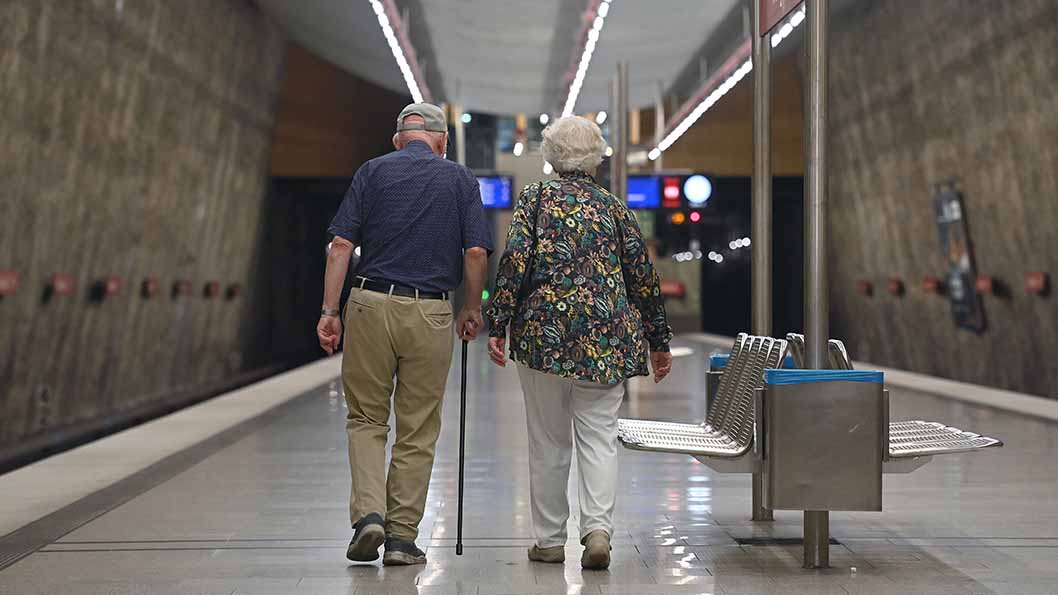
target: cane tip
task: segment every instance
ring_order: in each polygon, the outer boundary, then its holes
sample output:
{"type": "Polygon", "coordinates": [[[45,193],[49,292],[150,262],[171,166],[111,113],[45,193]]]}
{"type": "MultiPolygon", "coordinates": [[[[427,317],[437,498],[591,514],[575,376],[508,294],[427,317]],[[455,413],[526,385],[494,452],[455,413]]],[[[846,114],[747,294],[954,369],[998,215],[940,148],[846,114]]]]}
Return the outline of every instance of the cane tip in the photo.
{"type": "Polygon", "coordinates": [[[462,544],[457,544],[456,547],[456,555],[460,557],[463,553],[463,548],[462,544]]]}

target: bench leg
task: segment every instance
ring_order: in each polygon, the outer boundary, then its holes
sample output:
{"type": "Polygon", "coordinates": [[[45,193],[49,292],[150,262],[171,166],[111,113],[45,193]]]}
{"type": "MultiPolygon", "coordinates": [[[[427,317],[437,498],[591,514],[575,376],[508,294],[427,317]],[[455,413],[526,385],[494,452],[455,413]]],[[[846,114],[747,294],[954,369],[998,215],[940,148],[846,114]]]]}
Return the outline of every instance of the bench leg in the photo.
{"type": "Polygon", "coordinates": [[[759,472],[752,475],[752,521],[774,521],[774,514],[772,510],[764,506],[764,500],[765,478],[763,472],[759,472]]]}
{"type": "Polygon", "coordinates": [[[810,569],[829,568],[829,511],[804,511],[804,519],[803,526],[804,540],[803,549],[804,553],[803,568],[810,569]]]}

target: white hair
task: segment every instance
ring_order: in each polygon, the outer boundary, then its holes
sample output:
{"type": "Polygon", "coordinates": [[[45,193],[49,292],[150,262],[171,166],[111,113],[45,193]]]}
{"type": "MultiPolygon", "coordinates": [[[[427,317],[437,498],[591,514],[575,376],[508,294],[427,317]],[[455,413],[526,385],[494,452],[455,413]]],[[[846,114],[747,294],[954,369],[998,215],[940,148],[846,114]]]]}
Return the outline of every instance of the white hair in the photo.
{"type": "Polygon", "coordinates": [[[574,171],[590,172],[599,166],[602,160],[606,145],[599,126],[587,118],[576,116],[566,116],[558,119],[544,129],[543,134],[542,151],[544,159],[551,164],[554,169],[560,173],[574,171]]]}

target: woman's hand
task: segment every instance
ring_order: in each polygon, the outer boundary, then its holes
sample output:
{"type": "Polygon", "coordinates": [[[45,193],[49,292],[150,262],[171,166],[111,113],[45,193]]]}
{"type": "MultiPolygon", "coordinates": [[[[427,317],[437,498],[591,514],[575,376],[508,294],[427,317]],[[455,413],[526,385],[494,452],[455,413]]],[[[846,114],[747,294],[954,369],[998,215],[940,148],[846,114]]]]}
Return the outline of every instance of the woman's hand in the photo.
{"type": "Polygon", "coordinates": [[[488,353],[491,360],[497,365],[501,367],[504,367],[506,363],[506,339],[502,338],[490,337],[488,341],[488,353]]]}
{"type": "Polygon", "coordinates": [[[651,352],[650,357],[651,367],[654,373],[654,379],[655,383],[659,383],[668,375],[671,370],[672,362],[672,356],[670,352],[651,352]]]}

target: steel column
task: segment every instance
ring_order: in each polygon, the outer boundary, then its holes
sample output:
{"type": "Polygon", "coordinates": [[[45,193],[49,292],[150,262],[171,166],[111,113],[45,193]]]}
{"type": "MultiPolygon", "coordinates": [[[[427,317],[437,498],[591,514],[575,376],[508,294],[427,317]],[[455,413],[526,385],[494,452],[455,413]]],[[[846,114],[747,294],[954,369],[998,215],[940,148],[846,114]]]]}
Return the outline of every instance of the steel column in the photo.
{"type": "MultiPolygon", "coordinates": [[[[752,234],[752,333],[759,336],[770,336],[772,332],[772,204],[771,123],[770,38],[760,35],[761,6],[759,1],[754,3],[752,37],[752,62],[754,69],[754,104],[753,108],[754,154],[752,186],[752,234]]],[[[773,511],[764,506],[765,479],[763,471],[752,475],[752,521],[774,521],[773,511]]]]}
{"type": "Polygon", "coordinates": [[[611,181],[610,188],[612,193],[623,200],[626,200],[627,177],[628,133],[629,129],[628,116],[628,98],[629,90],[627,62],[619,62],[612,89],[612,128],[613,154],[611,160],[611,181]]]}
{"type": "Polygon", "coordinates": [[[462,165],[466,165],[466,152],[465,125],[462,119],[463,113],[462,105],[452,105],[452,111],[453,125],[455,132],[456,162],[462,165]]]}
{"type": "MultiPolygon", "coordinates": [[[[813,369],[826,369],[828,360],[827,347],[829,335],[829,290],[827,264],[827,206],[828,38],[828,0],[806,0],[806,44],[808,67],[807,79],[808,97],[806,116],[805,223],[805,340],[807,367],[813,369]]],[[[825,568],[829,566],[829,513],[825,511],[804,511],[804,568],[825,568]]]]}

